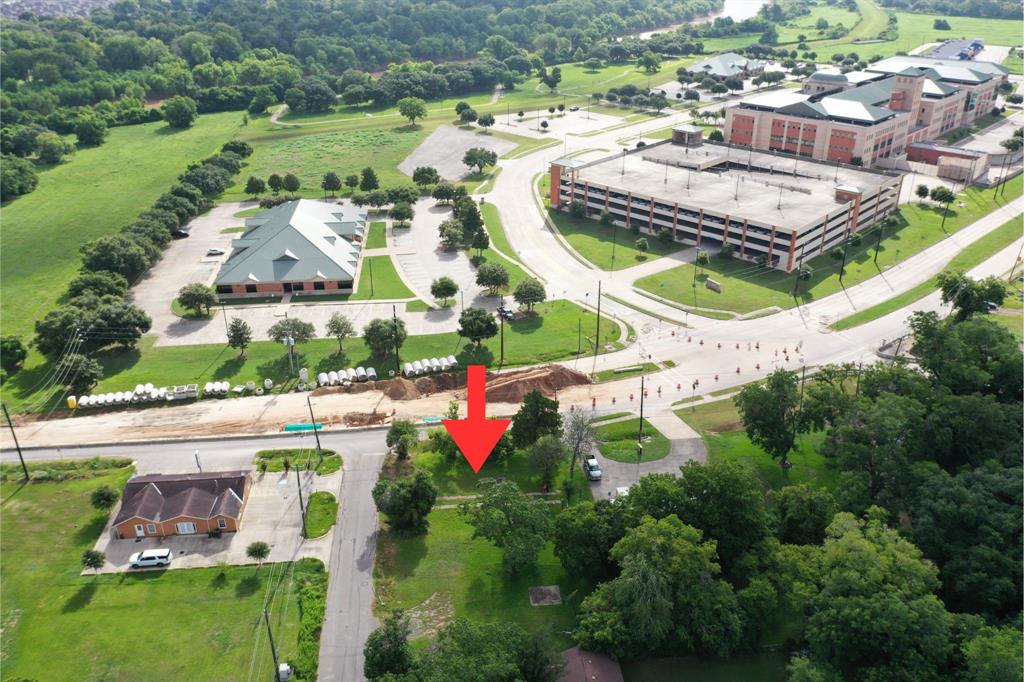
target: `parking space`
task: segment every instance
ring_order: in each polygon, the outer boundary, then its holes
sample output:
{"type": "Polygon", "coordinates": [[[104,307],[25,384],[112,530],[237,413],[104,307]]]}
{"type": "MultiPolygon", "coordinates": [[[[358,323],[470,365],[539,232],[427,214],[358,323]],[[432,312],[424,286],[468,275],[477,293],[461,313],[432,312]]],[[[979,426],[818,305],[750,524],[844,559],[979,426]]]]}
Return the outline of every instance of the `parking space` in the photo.
{"type": "MultiPolygon", "coordinates": [[[[225,533],[218,538],[201,535],[126,540],[118,539],[109,523],[94,548],[105,553],[107,562],[101,573],[115,573],[130,570],[128,564],[130,555],[149,549],[169,549],[174,553],[170,569],[212,567],[222,562],[234,565],[254,563],[246,555],[247,545],[257,541],[267,542],[272,548],[267,562],[291,561],[299,558],[312,557],[328,562],[333,529],[323,537],[309,540],[303,539],[296,474],[292,473],[255,473],[238,533],[225,533]]],[[[326,476],[317,476],[311,472],[302,472],[302,490],[305,501],[314,491],[325,490],[339,496],[343,471],[326,476]]]]}
{"type": "Polygon", "coordinates": [[[496,116],[495,129],[521,136],[534,137],[551,137],[561,140],[564,135],[571,134],[578,135],[599,130],[622,123],[622,118],[588,110],[584,107],[577,111],[551,114],[546,111],[531,111],[521,118],[514,112],[496,116]],[[541,126],[542,121],[549,125],[546,129],[541,126]]]}

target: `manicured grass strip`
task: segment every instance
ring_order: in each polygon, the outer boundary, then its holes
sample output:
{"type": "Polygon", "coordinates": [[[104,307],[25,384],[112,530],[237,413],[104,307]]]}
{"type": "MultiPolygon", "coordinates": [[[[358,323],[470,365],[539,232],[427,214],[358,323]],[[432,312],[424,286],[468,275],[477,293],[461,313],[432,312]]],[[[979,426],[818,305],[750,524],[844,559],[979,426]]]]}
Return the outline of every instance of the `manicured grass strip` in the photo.
{"type": "Polygon", "coordinates": [[[52,309],[79,268],[81,246],[102,236],[113,234],[135,218],[176,182],[176,178],[192,163],[212,154],[240,129],[241,114],[236,112],[201,115],[190,129],[172,129],[162,122],[112,128],[106,141],[98,147],[80,149],[66,162],[40,171],[37,190],[6,204],[3,209],[3,242],[0,257],[0,297],[4,334],[21,336],[27,342],[35,321],[52,309]]]}
{"type": "Polygon", "coordinates": [[[235,227],[226,228],[221,230],[221,234],[233,234],[240,233],[244,232],[247,228],[243,226],[239,226],[235,227]]]}
{"type": "Polygon", "coordinates": [[[208,314],[204,312],[197,315],[194,310],[183,306],[177,298],[174,298],[171,304],[171,309],[172,313],[181,318],[198,320],[201,319],[209,319],[214,315],[214,311],[212,309],[208,314]]]}
{"type": "Polygon", "coordinates": [[[285,461],[287,460],[290,468],[294,469],[307,470],[311,468],[319,475],[328,475],[341,469],[343,464],[341,456],[334,450],[322,449],[323,458],[321,462],[316,448],[287,448],[283,449],[270,449],[257,451],[255,462],[261,471],[280,472],[285,470],[285,461]],[[262,468],[265,461],[266,469],[262,468]]]}
{"type": "Polygon", "coordinates": [[[1024,75],[1024,58],[1022,58],[1019,52],[1011,51],[1001,64],[1007,68],[1010,69],[1011,73],[1018,75],[1024,75]]]}
{"type": "Polygon", "coordinates": [[[357,291],[347,299],[355,301],[362,300],[401,299],[415,297],[400,278],[390,255],[384,256],[370,256],[363,259],[357,291]]]}
{"type": "MultiPolygon", "coordinates": [[[[312,559],[293,564],[156,571],[94,576],[81,574],[81,552],[94,545],[108,517],[91,509],[89,494],[103,484],[121,490],[132,470],[118,468],[89,479],[29,484],[5,483],[0,486],[0,551],[5,556],[0,571],[4,595],[0,610],[4,624],[3,653],[5,678],[76,680],[95,679],[99,673],[113,679],[167,681],[200,679],[219,680],[238,679],[240,671],[248,670],[255,646],[266,647],[266,631],[259,621],[263,606],[268,608],[280,657],[293,663],[302,679],[315,679],[319,628],[306,626],[322,621],[323,604],[307,598],[327,588],[322,563],[312,559]]],[[[262,670],[270,667],[269,654],[262,670]]]]}
{"type": "Polygon", "coordinates": [[[332,493],[325,491],[317,491],[312,494],[308,500],[306,512],[306,537],[311,539],[321,537],[329,531],[336,521],[338,509],[338,501],[332,493]]]}
{"type": "Polygon", "coordinates": [[[405,305],[406,312],[426,312],[432,309],[432,306],[421,300],[417,299],[412,301],[408,301],[405,305]]]}
{"type": "MultiPolygon", "coordinates": [[[[997,188],[983,189],[971,187],[957,195],[967,205],[961,208],[951,204],[944,231],[940,229],[943,209],[931,203],[923,204],[916,202],[902,206],[898,226],[885,229],[876,266],[874,259],[877,226],[863,235],[861,246],[850,249],[842,285],[839,281],[839,263],[826,253],[809,261],[814,273],[809,281],[800,283],[799,302],[807,303],[837,292],[878,274],[936,243],[1021,195],[1024,175],[1011,179],[1004,195],[996,199],[997,188]]],[[[670,300],[688,305],[746,313],[773,306],[789,309],[797,303],[791,293],[795,282],[795,274],[773,269],[767,270],[746,261],[713,257],[703,274],[698,273],[697,286],[693,287],[694,265],[686,264],[637,280],[635,286],[670,300]],[[723,285],[721,293],[706,288],[702,283],[708,276],[723,285]]]]}
{"type": "Polygon", "coordinates": [[[603,370],[596,373],[594,377],[597,382],[613,381],[626,378],[635,377],[657,371],[660,369],[658,365],[652,362],[645,362],[643,365],[632,368],[626,368],[603,370]]]}
{"type": "Polygon", "coordinates": [[[595,423],[612,420],[628,416],[632,413],[629,412],[617,412],[598,416],[592,421],[595,423]]]}
{"type": "Polygon", "coordinates": [[[410,536],[386,531],[379,534],[375,580],[378,612],[385,613],[396,607],[406,609],[423,618],[426,637],[453,617],[488,623],[516,623],[531,632],[545,631],[557,647],[569,646],[568,632],[574,628],[575,609],[591,587],[567,574],[548,543],[540,552],[536,564],[511,577],[501,566],[502,551],[484,539],[473,539],[473,529],[455,509],[435,510],[428,516],[429,530],[426,534],[410,536]],[[557,606],[531,607],[528,596],[528,588],[541,585],[559,585],[564,603],[557,606]]]}
{"type": "Polygon", "coordinates": [[[256,206],[251,208],[242,210],[234,214],[234,217],[239,218],[243,218],[252,217],[265,210],[259,207],[260,206],[256,206]]]}
{"type": "Polygon", "coordinates": [[[352,294],[328,294],[324,293],[320,294],[314,293],[295,293],[291,299],[291,303],[295,304],[304,303],[348,302],[351,298],[352,294]]]}
{"type": "MultiPolygon", "coordinates": [[[[90,393],[130,390],[137,384],[153,383],[159,386],[219,380],[235,384],[272,378],[276,391],[295,387],[297,381],[290,370],[288,357],[280,345],[269,341],[257,341],[248,347],[244,358],[224,344],[209,344],[185,346],[154,346],[155,336],[146,336],[135,351],[125,353],[112,349],[98,353],[96,357],[104,368],[104,378],[90,393]]],[[[578,320],[582,319],[583,329],[594,329],[596,314],[564,299],[536,305],[536,313],[504,324],[505,367],[554,361],[575,357],[578,341],[578,320]]],[[[394,357],[374,358],[359,337],[344,341],[344,351],[340,352],[334,339],[318,339],[296,347],[300,367],[307,367],[312,374],[356,366],[375,367],[380,375],[386,376],[386,370],[394,367],[394,357]]],[[[400,351],[401,359],[415,359],[455,355],[463,367],[472,364],[498,365],[500,358],[500,340],[496,337],[485,341],[479,349],[454,333],[408,336],[400,351]]],[[[37,389],[39,381],[51,375],[53,367],[37,354],[32,353],[23,369],[12,375],[3,385],[3,399],[12,411],[20,411],[37,397],[27,391],[37,389]]],[[[619,343],[620,325],[603,323],[601,345],[619,343]]],[[[63,389],[50,392],[36,409],[49,410],[63,389]]]]}
{"type": "Polygon", "coordinates": [[[367,249],[386,248],[386,221],[376,221],[370,223],[365,247],[367,249]]]}
{"type": "Polygon", "coordinates": [[[510,258],[516,258],[517,255],[511,246],[508,240],[496,206],[491,203],[484,203],[481,207],[481,212],[485,226],[493,247],[510,258]]]}
{"type": "MultiPolygon", "coordinates": [[[[1006,223],[968,246],[953,258],[944,269],[966,271],[972,269],[1012,243],[1021,236],[1020,216],[1006,223]]],[[[914,287],[883,302],[862,310],[830,325],[834,330],[845,330],[874,320],[916,302],[938,288],[937,275],[914,287]]]]}
{"type": "MultiPolygon", "coordinates": [[[[636,463],[638,459],[637,440],[640,424],[640,418],[632,419],[599,426],[594,429],[595,436],[600,441],[598,447],[602,455],[619,462],[636,463]]],[[[643,446],[642,461],[647,462],[664,458],[670,450],[671,445],[668,439],[645,419],[643,423],[643,446]]]]}
{"type": "Polygon", "coordinates": [[[647,315],[659,320],[682,327],[687,327],[687,325],[679,321],[643,308],[611,294],[604,294],[605,297],[633,310],[647,315]]]}
{"type": "Polygon", "coordinates": [[[1024,340],[1024,318],[1019,310],[1013,312],[1003,313],[1003,312],[991,314],[989,319],[1007,329],[1015,336],[1018,341],[1024,340]]]}
{"type": "Polygon", "coordinates": [[[257,296],[237,298],[224,298],[218,302],[218,306],[223,305],[229,307],[234,306],[257,305],[275,304],[281,302],[283,296],[275,295],[269,295],[265,296],[257,296]]]}
{"type": "Polygon", "coordinates": [[[475,174],[466,179],[471,194],[486,194],[492,190],[495,182],[502,169],[501,167],[496,167],[482,175],[478,180],[475,174]],[[477,181],[480,184],[472,184],[477,181]]]}

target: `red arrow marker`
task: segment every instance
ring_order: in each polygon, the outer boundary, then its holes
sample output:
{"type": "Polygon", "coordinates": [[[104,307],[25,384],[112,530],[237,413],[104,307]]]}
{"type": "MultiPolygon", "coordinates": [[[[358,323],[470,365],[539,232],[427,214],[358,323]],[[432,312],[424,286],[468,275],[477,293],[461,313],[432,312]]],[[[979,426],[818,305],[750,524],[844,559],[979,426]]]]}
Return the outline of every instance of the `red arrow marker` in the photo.
{"type": "Polygon", "coordinates": [[[471,364],[468,368],[467,395],[467,420],[441,420],[448,431],[475,472],[478,472],[507,428],[511,421],[507,419],[486,419],[485,383],[485,366],[471,364]]]}

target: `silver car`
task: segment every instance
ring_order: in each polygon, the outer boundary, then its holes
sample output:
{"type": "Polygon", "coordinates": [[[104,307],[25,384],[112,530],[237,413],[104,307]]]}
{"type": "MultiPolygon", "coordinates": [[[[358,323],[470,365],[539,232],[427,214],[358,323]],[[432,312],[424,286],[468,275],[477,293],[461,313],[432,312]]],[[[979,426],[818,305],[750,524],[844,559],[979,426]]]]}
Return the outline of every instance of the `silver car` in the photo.
{"type": "Polygon", "coordinates": [[[133,568],[141,568],[161,566],[169,566],[172,559],[172,552],[168,549],[152,549],[132,554],[129,558],[129,565],[133,568]]]}

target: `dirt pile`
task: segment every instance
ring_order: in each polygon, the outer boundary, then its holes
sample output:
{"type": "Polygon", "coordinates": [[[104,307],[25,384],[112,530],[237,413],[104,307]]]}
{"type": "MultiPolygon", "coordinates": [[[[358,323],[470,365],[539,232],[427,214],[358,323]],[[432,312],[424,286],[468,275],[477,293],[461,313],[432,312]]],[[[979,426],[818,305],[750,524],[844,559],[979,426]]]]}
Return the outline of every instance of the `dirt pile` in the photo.
{"type": "Polygon", "coordinates": [[[378,382],[380,390],[382,390],[387,397],[393,400],[412,400],[420,397],[421,394],[414,382],[402,377],[398,377],[387,381],[378,382]]]}
{"type": "Polygon", "coordinates": [[[352,412],[344,414],[344,421],[347,426],[352,427],[377,425],[383,423],[387,418],[389,414],[382,412],[365,413],[359,412],[352,412]]]}
{"type": "Polygon", "coordinates": [[[520,403],[528,392],[537,390],[547,397],[554,397],[557,391],[572,386],[583,385],[591,383],[589,378],[584,374],[559,365],[547,365],[538,367],[514,371],[495,376],[489,376],[487,386],[487,402],[504,403],[520,403]]]}

